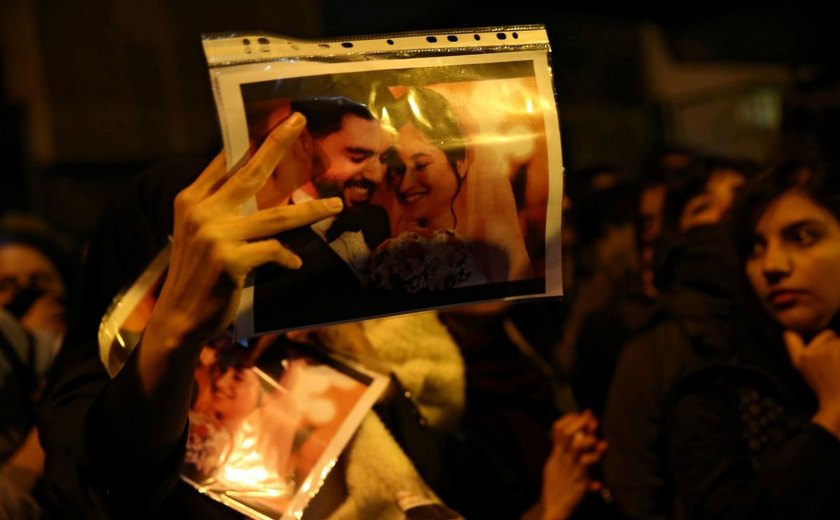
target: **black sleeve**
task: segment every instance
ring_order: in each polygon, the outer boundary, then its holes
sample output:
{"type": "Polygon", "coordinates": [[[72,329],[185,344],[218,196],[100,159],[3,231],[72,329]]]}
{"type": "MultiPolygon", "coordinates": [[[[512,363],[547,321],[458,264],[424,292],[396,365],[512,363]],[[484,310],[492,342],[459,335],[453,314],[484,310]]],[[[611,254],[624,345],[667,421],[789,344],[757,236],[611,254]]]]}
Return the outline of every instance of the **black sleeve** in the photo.
{"type": "Polygon", "coordinates": [[[664,466],[664,447],[662,431],[662,405],[667,387],[672,382],[677,369],[669,366],[668,361],[678,347],[674,342],[680,340],[679,334],[673,331],[669,322],[649,331],[630,343],[623,350],[610,388],[604,415],[604,434],[609,446],[603,462],[604,476],[608,487],[615,496],[618,507],[630,518],[641,519],[666,518],[670,513],[672,505],[666,470],[664,466]]]}
{"type": "Polygon", "coordinates": [[[176,193],[201,171],[201,162],[189,162],[163,165],[134,179],[110,204],[103,214],[86,256],[80,297],[71,315],[70,326],[60,353],[50,375],[39,418],[39,432],[47,457],[45,470],[44,499],[47,510],[53,512],[56,518],[134,518],[148,516],[162,506],[178,478],[183,442],[173,447],[168,459],[152,468],[128,449],[110,432],[102,411],[101,403],[110,379],[99,357],[97,335],[101,317],[119,291],[134,281],[166,242],[172,220],[172,202],[176,193]]]}
{"type": "Polygon", "coordinates": [[[840,507],[840,441],[820,427],[810,422],[789,431],[786,437],[764,453],[754,458],[751,454],[739,412],[738,396],[731,386],[718,381],[695,386],[676,401],[668,416],[667,427],[669,458],[679,500],[689,518],[722,520],[731,519],[786,519],[837,518],[840,507]]]}

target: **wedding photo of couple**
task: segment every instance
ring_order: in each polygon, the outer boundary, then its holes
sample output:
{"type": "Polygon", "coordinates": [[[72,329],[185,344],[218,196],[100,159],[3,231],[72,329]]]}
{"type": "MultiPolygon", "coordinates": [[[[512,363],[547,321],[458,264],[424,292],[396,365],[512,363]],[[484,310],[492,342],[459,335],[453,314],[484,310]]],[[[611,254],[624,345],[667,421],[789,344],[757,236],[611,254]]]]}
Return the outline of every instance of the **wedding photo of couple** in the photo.
{"type": "Polygon", "coordinates": [[[269,265],[259,268],[255,274],[253,314],[255,333],[461,303],[499,299],[546,292],[545,269],[549,168],[545,122],[532,64],[523,62],[473,67],[480,73],[454,74],[449,67],[395,71],[369,71],[255,82],[241,86],[251,147],[255,150],[273,128],[295,111],[306,117],[306,127],[255,200],[258,209],[336,196],[344,201],[344,210],[335,216],[275,237],[304,261],[299,271],[269,265]],[[294,293],[299,314],[276,323],[271,301],[294,293]]]}

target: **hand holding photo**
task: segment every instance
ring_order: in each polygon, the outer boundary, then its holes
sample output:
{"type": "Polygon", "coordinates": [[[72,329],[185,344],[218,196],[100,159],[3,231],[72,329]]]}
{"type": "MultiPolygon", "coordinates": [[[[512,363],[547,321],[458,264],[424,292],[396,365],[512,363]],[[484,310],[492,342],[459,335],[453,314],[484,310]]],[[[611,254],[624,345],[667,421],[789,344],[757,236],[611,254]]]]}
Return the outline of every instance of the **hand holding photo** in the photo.
{"type": "MultiPolygon", "coordinates": [[[[229,329],[205,343],[194,372],[194,383],[189,416],[189,427],[182,478],[201,492],[254,519],[291,518],[303,510],[319,489],[330,470],[366,415],[388,387],[389,377],[347,359],[339,360],[310,345],[292,342],[279,335],[268,335],[246,340],[236,340],[229,329]]],[[[152,262],[135,283],[118,295],[100,325],[100,356],[112,377],[120,371],[138,342],[147,324],[165,277],[170,251],[167,246],[152,262]]]]}

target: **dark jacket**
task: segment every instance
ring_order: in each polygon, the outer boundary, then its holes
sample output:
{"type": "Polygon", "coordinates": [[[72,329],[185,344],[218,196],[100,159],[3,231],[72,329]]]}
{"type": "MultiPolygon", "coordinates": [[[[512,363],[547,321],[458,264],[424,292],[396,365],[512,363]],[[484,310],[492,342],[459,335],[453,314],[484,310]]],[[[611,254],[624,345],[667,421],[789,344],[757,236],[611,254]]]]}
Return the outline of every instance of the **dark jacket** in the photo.
{"type": "Polygon", "coordinates": [[[663,407],[676,381],[690,371],[727,356],[732,315],[740,294],[739,262],[731,246],[727,230],[719,226],[702,226],[675,238],[661,260],[658,280],[667,288],[662,294],[658,313],[643,332],[628,343],[622,350],[610,388],[604,418],[605,436],[609,443],[604,465],[605,478],[622,512],[631,519],[677,518],[681,516],[673,496],[673,486],[668,474],[664,434],[663,407]]]}
{"type": "Polygon", "coordinates": [[[163,165],[137,178],[108,205],[89,248],[83,275],[83,290],[71,315],[70,326],[61,351],[53,367],[43,401],[38,430],[46,453],[44,504],[49,518],[64,519],[137,518],[238,518],[223,507],[194,492],[178,479],[186,441],[177,444],[162,464],[151,465],[125,445],[106,426],[101,401],[110,379],[99,357],[97,333],[102,316],[118,292],[136,279],[166,242],[173,222],[172,202],[176,194],[203,170],[205,159],[163,165]]]}
{"type": "Polygon", "coordinates": [[[690,372],[677,383],[667,401],[664,413],[669,464],[677,496],[687,516],[693,519],[823,519],[840,517],[840,440],[810,420],[819,405],[815,395],[789,360],[782,338],[782,332],[753,299],[745,298],[734,314],[729,359],[690,372]]]}
{"type": "Polygon", "coordinates": [[[678,384],[668,408],[666,422],[669,463],[678,497],[688,517],[694,519],[834,519],[840,515],[840,440],[810,420],[817,407],[814,398],[792,374],[781,376],[755,362],[744,361],[704,368],[688,376],[678,384]]]}

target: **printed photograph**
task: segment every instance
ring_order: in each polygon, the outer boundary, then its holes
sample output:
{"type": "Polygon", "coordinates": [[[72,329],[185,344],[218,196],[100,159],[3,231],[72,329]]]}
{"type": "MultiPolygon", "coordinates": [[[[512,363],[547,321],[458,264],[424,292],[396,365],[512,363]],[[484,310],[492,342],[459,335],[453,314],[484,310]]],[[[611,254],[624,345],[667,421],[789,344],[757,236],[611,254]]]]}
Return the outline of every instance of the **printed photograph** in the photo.
{"type": "Polygon", "coordinates": [[[265,265],[256,271],[252,289],[239,311],[242,332],[256,334],[473,302],[562,294],[562,281],[546,269],[548,258],[559,259],[554,233],[560,229],[548,222],[549,207],[561,200],[556,177],[561,176],[559,133],[546,131],[557,118],[554,102],[541,88],[540,61],[531,59],[443,65],[439,65],[331,73],[260,80],[259,75],[246,74],[237,89],[224,90],[239,97],[245,123],[228,127],[247,133],[248,153],[255,151],[270,130],[295,111],[307,117],[307,127],[282,160],[255,202],[256,210],[333,196],[342,198],[345,208],[338,216],[275,237],[304,260],[298,272],[265,265]],[[297,301],[293,312],[282,312],[274,302],[283,302],[291,294],[297,301]]]}
{"type": "Polygon", "coordinates": [[[374,385],[376,378],[330,360],[309,354],[304,350],[274,336],[264,336],[246,345],[236,341],[229,335],[220,335],[203,348],[195,375],[195,390],[189,416],[189,434],[183,472],[183,479],[219,501],[237,504],[237,508],[249,514],[278,518],[305,505],[358,426],[362,418],[378,398],[385,382],[374,385]],[[266,353],[259,363],[266,371],[257,367],[254,357],[266,353]]]}

